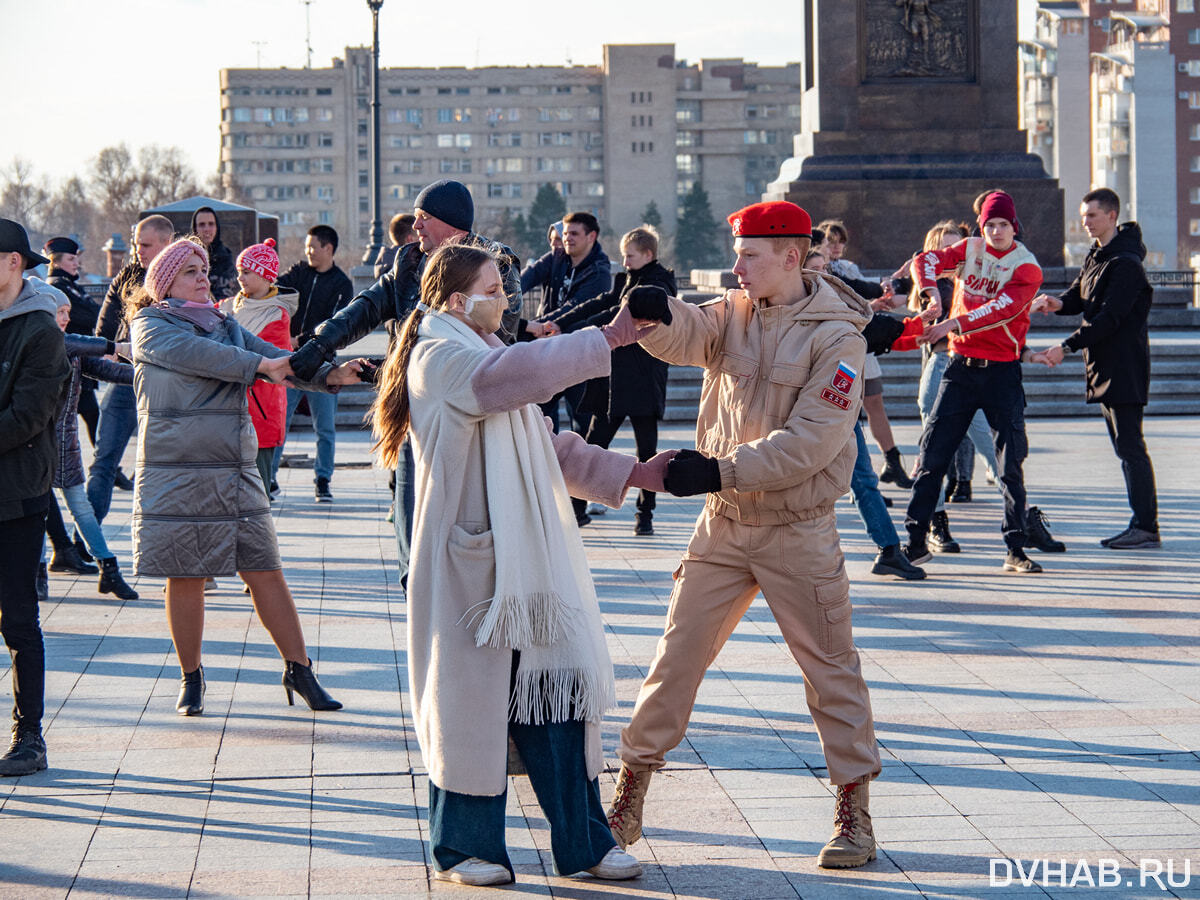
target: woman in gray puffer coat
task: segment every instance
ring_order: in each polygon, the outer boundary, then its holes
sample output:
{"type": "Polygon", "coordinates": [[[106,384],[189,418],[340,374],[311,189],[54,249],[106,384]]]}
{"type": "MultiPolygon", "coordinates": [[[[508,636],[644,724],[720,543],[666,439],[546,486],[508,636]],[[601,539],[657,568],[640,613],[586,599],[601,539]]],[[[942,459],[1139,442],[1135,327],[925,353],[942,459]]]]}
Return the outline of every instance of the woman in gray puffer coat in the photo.
{"type": "MultiPolygon", "coordinates": [[[[129,299],[134,385],[138,408],[138,460],[132,524],[135,570],[139,575],[166,576],[166,616],[183,674],[177,712],[195,716],[203,711],[204,682],[201,661],[205,579],[237,572],[249,587],[254,607],[285,661],[283,682],[290,705],[295,690],[313,710],[341,708],[315,680],[296,608],[284,577],[268,500],[256,466],[257,441],[247,405],[246,387],[260,377],[279,383],[291,373],[288,352],[258,338],[218,311],[209,296],[208,258],[201,245],[185,238],[169,245],[149,265],[143,290],[129,299]]],[[[305,389],[334,391],[357,378],[356,362],[334,369],[327,365],[305,389]]]]}

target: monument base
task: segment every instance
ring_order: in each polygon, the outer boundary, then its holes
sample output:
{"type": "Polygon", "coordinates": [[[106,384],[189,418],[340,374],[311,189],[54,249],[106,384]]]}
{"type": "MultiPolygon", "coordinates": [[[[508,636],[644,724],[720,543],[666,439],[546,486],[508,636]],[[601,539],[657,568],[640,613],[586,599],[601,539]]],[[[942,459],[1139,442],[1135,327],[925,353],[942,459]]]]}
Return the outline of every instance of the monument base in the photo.
{"type": "Polygon", "coordinates": [[[851,236],[846,256],[867,269],[897,268],[911,254],[922,249],[925,233],[940,220],[949,219],[974,225],[973,201],[984,190],[999,188],[1013,196],[1022,230],[1022,241],[1045,267],[1064,265],[1062,237],[1064,210],[1064,196],[1056,181],[1043,176],[1039,160],[1036,174],[1028,168],[1027,154],[1016,154],[1004,160],[967,154],[950,158],[895,157],[811,158],[803,161],[801,178],[790,180],[786,162],[780,180],[769,185],[763,199],[791,201],[806,209],[815,223],[830,218],[843,220],[851,236]]]}

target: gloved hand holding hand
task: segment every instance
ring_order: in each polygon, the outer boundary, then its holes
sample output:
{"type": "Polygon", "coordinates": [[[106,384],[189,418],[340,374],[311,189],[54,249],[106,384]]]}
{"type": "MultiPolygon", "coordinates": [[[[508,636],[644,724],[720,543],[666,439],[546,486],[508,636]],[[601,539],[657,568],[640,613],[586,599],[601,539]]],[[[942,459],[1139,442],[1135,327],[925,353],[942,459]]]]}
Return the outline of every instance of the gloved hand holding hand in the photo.
{"type": "Polygon", "coordinates": [[[634,288],[628,293],[626,302],[634,319],[661,322],[666,325],[671,325],[672,319],[667,292],[663,288],[653,285],[642,285],[634,288]]]}
{"type": "Polygon", "coordinates": [[[680,497],[720,491],[722,486],[718,461],[693,450],[679,450],[668,463],[664,483],[666,491],[680,497]]]}
{"type": "Polygon", "coordinates": [[[601,329],[610,347],[614,349],[618,347],[636,343],[640,337],[657,326],[657,322],[638,321],[632,314],[628,304],[622,304],[617,314],[610,322],[601,329]]]}
{"type": "Polygon", "coordinates": [[[648,461],[636,463],[627,481],[627,486],[655,492],[663,492],[665,488],[665,476],[668,464],[677,454],[678,450],[667,450],[657,454],[648,461]]]}
{"type": "Polygon", "coordinates": [[[319,338],[313,337],[291,356],[291,367],[295,377],[301,381],[310,382],[322,365],[326,362],[333,362],[336,358],[336,353],[328,348],[319,338]]]}

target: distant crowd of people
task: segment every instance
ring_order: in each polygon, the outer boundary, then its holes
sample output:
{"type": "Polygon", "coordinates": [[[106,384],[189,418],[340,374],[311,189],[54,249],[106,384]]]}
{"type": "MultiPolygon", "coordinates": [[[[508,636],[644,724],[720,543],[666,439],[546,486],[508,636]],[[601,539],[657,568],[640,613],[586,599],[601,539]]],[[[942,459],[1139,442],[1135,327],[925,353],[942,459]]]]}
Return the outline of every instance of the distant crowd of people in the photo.
{"type": "Polygon", "coordinates": [[[400,572],[407,592],[408,662],[413,719],[430,778],[430,837],[437,878],[482,886],[514,879],[503,836],[507,774],[526,773],[549,819],[556,870],[618,880],[639,876],[642,865],[625,849],[639,839],[650,778],[683,737],[703,675],[756,595],[762,592],[802,673],[836,797],[833,834],[817,860],[825,868],[859,867],[876,856],[868,786],[881,770],[871,706],[851,628],[850,591],[833,506],[849,491],[878,552],[873,573],[919,581],[932,554],[958,552],[944,504],[971,500],[972,457],[978,452],[1003,499],[1004,571],[1027,575],[1042,570],[1024,551],[1065,552],[1026,493],[1023,362],[1053,366],[1083,351],[1089,402],[1100,403],[1134,513],[1126,529],[1100,543],[1116,551],[1160,547],[1153,469],[1141,431],[1150,375],[1147,326],[1151,295],[1137,223],[1118,224],[1119,198],[1106,188],[1085,195],[1080,216],[1095,244],[1077,279],[1060,298],[1041,293],[1042,269],[1023,243],[1014,199],[1000,189],[979,195],[974,226],[939,221],[907,263],[881,282],[869,280],[844,255],[851,235],[840,220],[819,222],[792,202],[759,202],[729,215],[739,288],[702,304],[682,300],[653,228],[643,224],[620,237],[622,270],[614,278],[595,215],[575,211],[547,227],[548,253],[524,266],[507,246],[474,232],[474,202],[466,186],[446,179],[426,186],[409,213],[396,217],[373,284],[358,294],[335,261],[339,235],[324,224],[308,230],[303,259],[284,271],[271,239],[231,253],[212,208],[197,209],[185,237],[159,214],[136,223],[131,257],[97,305],[77,286],[79,244],[58,236],[36,253],[20,223],[0,219],[0,627],[13,659],[14,735],[0,774],[20,776],[48,765],[41,729],[45,666],[37,603],[47,598],[46,534],[54,548],[48,571],[98,576],[98,591],[135,600],[102,529],[115,488],[133,488],[132,563],[135,575],[164,578],[166,619],[182,672],[177,713],[201,715],[205,696],[202,644],[206,584],[237,574],[284,662],[283,687],[316,711],[341,708],[317,680],[283,567],[270,509],[291,418],[304,403],[316,429],[314,501],[332,502],[338,391],[349,384],[371,383],[374,450],[390,473],[400,572]],[[606,811],[599,798],[602,717],[615,704],[615,680],[580,529],[637,489],[633,535],[652,536],[657,495],[704,496],[704,507],[677,571],[664,632],[620,741],[617,789],[606,811]],[[923,428],[915,466],[906,470],[884,409],[879,354],[922,352],[919,404],[923,428]],[[694,447],[657,450],[670,364],[704,369],[694,447]],[[1082,322],[1062,344],[1036,351],[1026,345],[1032,312],[1082,315],[1082,322]],[[383,324],[391,335],[387,357],[339,361],[338,353],[383,324]],[[878,482],[910,490],[901,542],[878,482]],[[634,456],[607,449],[626,420],[634,430],[634,456]],[[85,478],[78,430],[81,417],[95,451],[85,478]],[[859,414],[885,458],[876,476],[859,414]],[[136,432],[136,464],[130,479],[119,465],[136,432]],[[534,317],[523,316],[523,292],[542,291],[534,317]],[[48,282],[25,276],[38,263],[50,265],[48,282]]]}

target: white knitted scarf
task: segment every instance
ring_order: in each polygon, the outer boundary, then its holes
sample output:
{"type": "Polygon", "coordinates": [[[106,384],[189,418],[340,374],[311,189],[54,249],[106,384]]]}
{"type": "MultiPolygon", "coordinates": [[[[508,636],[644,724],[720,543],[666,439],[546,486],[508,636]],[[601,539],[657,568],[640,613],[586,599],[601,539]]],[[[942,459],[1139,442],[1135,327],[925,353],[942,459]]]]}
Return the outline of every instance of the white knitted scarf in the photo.
{"type": "MultiPolygon", "coordinates": [[[[473,606],[462,619],[464,626],[474,628],[476,645],[520,650],[520,661],[510,701],[510,714],[515,721],[534,724],[579,720],[598,723],[615,702],[615,682],[592,578],[563,476],[544,419],[536,406],[527,404],[519,409],[487,415],[482,422],[482,443],[489,516],[494,539],[495,581],[493,596],[473,606]]],[[[482,349],[491,349],[482,338],[453,316],[430,312],[419,327],[422,336],[453,341],[482,349]]]]}

